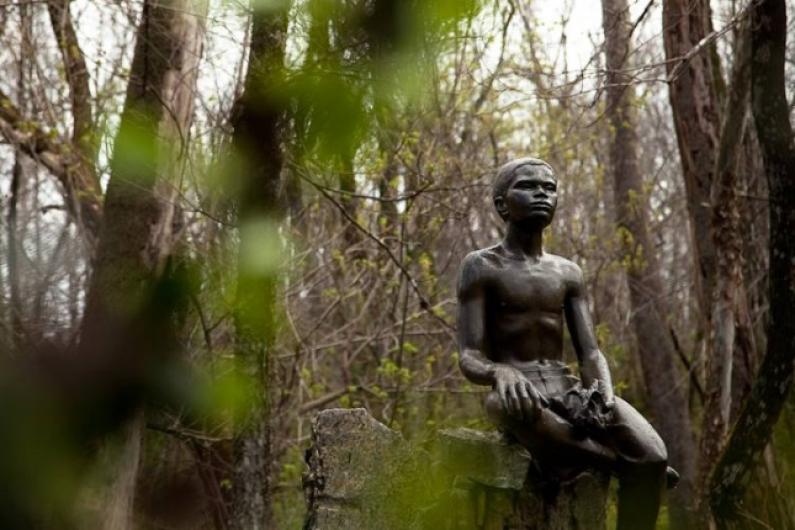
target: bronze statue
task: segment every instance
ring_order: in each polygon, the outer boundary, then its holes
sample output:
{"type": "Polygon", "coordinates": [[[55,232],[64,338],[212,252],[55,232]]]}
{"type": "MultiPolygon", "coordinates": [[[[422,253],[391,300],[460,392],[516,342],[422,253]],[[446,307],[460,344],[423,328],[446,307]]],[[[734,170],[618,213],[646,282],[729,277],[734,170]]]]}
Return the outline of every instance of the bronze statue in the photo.
{"type": "Polygon", "coordinates": [[[493,187],[493,201],[498,213],[507,224],[507,233],[499,244],[469,253],[462,262],[458,288],[459,313],[458,324],[461,370],[471,382],[493,386],[485,401],[487,414],[504,432],[526,446],[547,475],[558,477],[593,466],[613,473],[619,478],[618,530],[654,529],[665,482],[674,483],[677,473],[667,466],[666,446],[651,425],[632,406],[614,394],[608,364],[598,348],[586,300],[582,271],[576,264],[564,258],[543,252],[542,233],[552,220],[557,202],[557,179],[548,163],[529,157],[508,162],[499,169],[493,187]],[[581,381],[572,375],[562,360],[564,314],[578,359],[581,381]]]}

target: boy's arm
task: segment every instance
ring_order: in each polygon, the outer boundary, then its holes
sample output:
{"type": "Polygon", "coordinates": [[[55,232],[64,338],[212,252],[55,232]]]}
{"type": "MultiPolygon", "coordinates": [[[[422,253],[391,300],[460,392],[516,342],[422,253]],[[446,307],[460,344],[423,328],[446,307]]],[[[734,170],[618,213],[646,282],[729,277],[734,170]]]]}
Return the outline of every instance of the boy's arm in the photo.
{"type": "Polygon", "coordinates": [[[583,385],[589,387],[597,380],[598,388],[609,405],[614,404],[614,395],[611,376],[606,359],[598,348],[589,310],[586,301],[583,277],[580,269],[575,265],[575,271],[565,301],[564,307],[566,319],[573,345],[579,361],[583,385]]]}
{"type": "Polygon", "coordinates": [[[495,377],[496,365],[484,355],[484,338],[485,300],[479,260],[475,254],[469,254],[462,263],[459,278],[457,294],[458,298],[458,316],[457,321],[458,339],[460,355],[459,364],[464,375],[473,383],[495,386],[496,382],[495,377]]]}

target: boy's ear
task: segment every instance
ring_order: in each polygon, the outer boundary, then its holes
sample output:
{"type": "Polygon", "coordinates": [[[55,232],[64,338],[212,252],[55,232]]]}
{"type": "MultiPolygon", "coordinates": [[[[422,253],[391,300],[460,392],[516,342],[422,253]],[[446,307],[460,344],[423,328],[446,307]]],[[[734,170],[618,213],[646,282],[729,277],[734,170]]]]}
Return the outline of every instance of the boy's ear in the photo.
{"type": "Polygon", "coordinates": [[[494,204],[495,208],[500,216],[505,220],[507,213],[507,207],[504,199],[501,195],[494,198],[494,204]]]}

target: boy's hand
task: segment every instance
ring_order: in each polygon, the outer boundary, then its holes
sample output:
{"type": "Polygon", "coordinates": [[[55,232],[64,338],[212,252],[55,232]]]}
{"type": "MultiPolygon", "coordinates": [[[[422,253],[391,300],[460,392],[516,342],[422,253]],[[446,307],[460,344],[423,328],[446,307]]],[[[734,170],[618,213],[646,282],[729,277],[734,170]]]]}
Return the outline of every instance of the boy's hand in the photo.
{"type": "Polygon", "coordinates": [[[502,402],[504,409],[514,416],[521,419],[530,419],[538,408],[547,408],[549,404],[546,398],[540,395],[533,385],[518,369],[507,365],[499,365],[494,372],[495,384],[495,389],[502,402]]]}

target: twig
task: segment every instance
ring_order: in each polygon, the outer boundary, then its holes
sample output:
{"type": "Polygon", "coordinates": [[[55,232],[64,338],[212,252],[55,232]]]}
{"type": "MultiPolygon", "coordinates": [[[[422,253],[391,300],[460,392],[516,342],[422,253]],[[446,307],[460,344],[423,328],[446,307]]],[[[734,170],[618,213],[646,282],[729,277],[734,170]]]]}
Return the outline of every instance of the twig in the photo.
{"type": "Polygon", "coordinates": [[[388,246],[379,238],[373,234],[359,223],[322,187],[317,185],[312,180],[306,179],[311,184],[328,200],[338,209],[345,219],[366,236],[373,241],[386,253],[389,258],[399,269],[408,282],[419,299],[421,308],[426,311],[434,318],[440,322],[443,326],[452,331],[456,329],[442,318],[433,312],[430,304],[419,288],[415,280],[408,270],[403,266],[388,246]]]}
{"type": "Polygon", "coordinates": [[[232,438],[226,437],[219,437],[211,436],[195,430],[177,427],[171,427],[157,423],[149,420],[145,426],[149,429],[171,435],[182,440],[192,442],[198,442],[204,444],[217,443],[223,441],[229,440],[232,438]]]}

